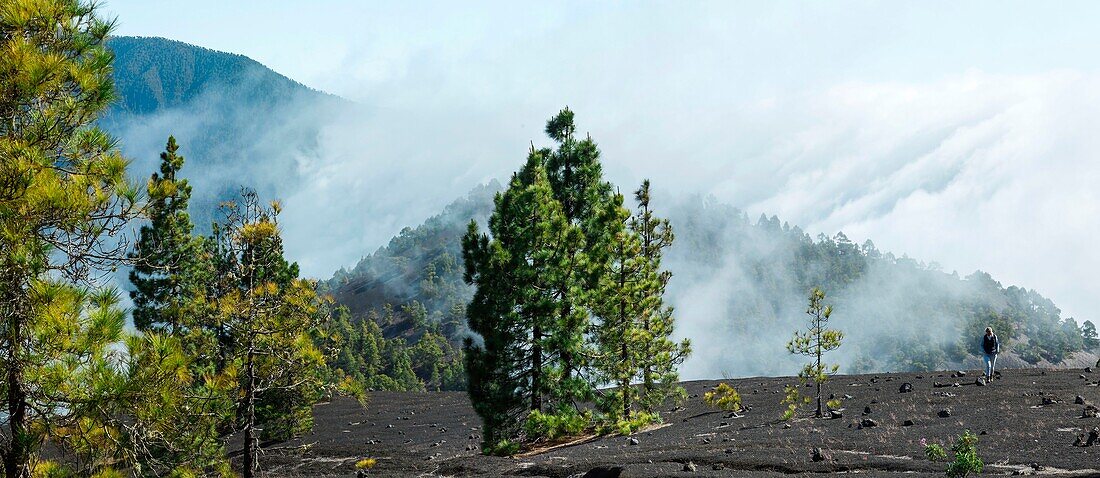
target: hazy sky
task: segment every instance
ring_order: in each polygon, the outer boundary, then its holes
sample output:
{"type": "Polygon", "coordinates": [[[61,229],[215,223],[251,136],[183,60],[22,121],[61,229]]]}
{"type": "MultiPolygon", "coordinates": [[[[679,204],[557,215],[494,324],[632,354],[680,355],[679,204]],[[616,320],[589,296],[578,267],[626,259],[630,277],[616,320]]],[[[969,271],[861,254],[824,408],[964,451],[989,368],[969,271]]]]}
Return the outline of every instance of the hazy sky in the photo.
{"type": "MultiPolygon", "coordinates": [[[[380,196],[409,208],[363,218],[366,239],[355,250],[372,251],[402,225],[416,223],[480,181],[504,177],[521,164],[529,140],[542,144],[541,122],[565,104],[577,111],[579,125],[600,143],[609,176],[626,188],[649,176],[657,187],[675,192],[712,194],[753,214],[775,214],[814,233],[844,231],[857,242],[871,237],[881,249],[904,253],[967,274],[980,267],[1006,283],[1038,289],[1079,319],[1093,319],[1100,264],[1100,137],[1090,129],[1100,122],[1100,28],[1100,3],[978,2],[552,2],[530,3],[294,1],[111,1],[105,9],[119,17],[119,34],[168,37],[219,50],[244,54],[302,83],[358,101],[370,112],[370,148],[348,160],[351,148],[343,147],[339,167],[317,168],[313,196],[376,201],[380,196]],[[370,193],[347,192],[348,167],[380,180],[362,187],[370,193]],[[400,169],[424,170],[424,176],[402,175],[400,169]]],[[[321,248],[289,231],[288,250],[301,254],[304,271],[322,278],[359,257],[337,247],[321,248]]],[[[289,213],[287,229],[315,230],[309,219],[289,213]]]]}

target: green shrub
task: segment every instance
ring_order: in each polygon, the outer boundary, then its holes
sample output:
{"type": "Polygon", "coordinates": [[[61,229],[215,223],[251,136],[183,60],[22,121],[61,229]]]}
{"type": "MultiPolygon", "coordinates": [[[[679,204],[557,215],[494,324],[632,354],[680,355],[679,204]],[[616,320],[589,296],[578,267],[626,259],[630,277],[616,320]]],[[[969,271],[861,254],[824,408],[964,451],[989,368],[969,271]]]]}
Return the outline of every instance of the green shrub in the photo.
{"type": "Polygon", "coordinates": [[[945,449],[938,443],[925,444],[924,454],[931,461],[943,461],[947,459],[947,454],[945,449]]]}
{"type": "Polygon", "coordinates": [[[483,447],[482,454],[497,456],[510,456],[516,454],[520,449],[519,443],[507,439],[503,439],[495,444],[483,447]]]}
{"type": "Polygon", "coordinates": [[[731,386],[726,383],[720,383],[715,387],[704,394],[704,402],[710,406],[724,411],[737,412],[742,410],[742,399],[738,392],[731,386]]]}
{"type": "Polygon", "coordinates": [[[952,448],[954,455],[954,461],[948,467],[946,471],[947,476],[953,478],[965,477],[972,473],[980,473],[984,467],[984,463],[977,454],[976,445],[979,438],[968,430],[959,438],[956,443],[952,448]]]}
{"type": "Polygon", "coordinates": [[[639,411],[632,413],[629,419],[620,419],[614,422],[603,423],[597,431],[602,435],[616,433],[622,435],[630,435],[648,425],[662,422],[658,414],[639,411]]]}
{"type": "Polygon", "coordinates": [[[544,439],[553,440],[564,436],[579,435],[592,425],[592,416],[591,412],[580,413],[572,408],[563,408],[554,413],[544,413],[537,411],[532,411],[528,416],[524,424],[524,431],[528,440],[544,439]]]}

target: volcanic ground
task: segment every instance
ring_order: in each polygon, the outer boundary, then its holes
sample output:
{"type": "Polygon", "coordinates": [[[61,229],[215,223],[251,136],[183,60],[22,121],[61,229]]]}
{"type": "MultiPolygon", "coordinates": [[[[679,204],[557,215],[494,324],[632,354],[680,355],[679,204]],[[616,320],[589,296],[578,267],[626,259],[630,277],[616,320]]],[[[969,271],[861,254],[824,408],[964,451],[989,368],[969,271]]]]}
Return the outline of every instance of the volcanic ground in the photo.
{"type": "Polygon", "coordinates": [[[267,477],[356,477],[355,462],[370,457],[378,462],[365,476],[543,476],[547,477],[768,476],[848,472],[874,476],[942,476],[947,463],[926,460],[921,439],[949,446],[966,429],[979,435],[978,450],[989,474],[1046,474],[1066,476],[1100,476],[1100,441],[1087,447],[1089,433],[1100,424],[1089,405],[1100,403],[1100,373],[1089,369],[1052,370],[1010,369],[990,385],[976,385],[977,371],[834,376],[825,389],[843,401],[841,417],[824,419],[803,417],[781,422],[783,388],[797,381],[790,377],[727,380],[741,393],[747,410],[737,415],[715,411],[702,402],[702,394],[721,381],[684,382],[689,398],[679,405],[669,404],[662,412],[664,423],[631,436],[593,437],[576,443],[518,457],[491,457],[479,455],[481,424],[463,392],[372,393],[367,408],[345,398],[315,407],[315,431],[299,439],[271,447],[260,459],[267,477]]]}

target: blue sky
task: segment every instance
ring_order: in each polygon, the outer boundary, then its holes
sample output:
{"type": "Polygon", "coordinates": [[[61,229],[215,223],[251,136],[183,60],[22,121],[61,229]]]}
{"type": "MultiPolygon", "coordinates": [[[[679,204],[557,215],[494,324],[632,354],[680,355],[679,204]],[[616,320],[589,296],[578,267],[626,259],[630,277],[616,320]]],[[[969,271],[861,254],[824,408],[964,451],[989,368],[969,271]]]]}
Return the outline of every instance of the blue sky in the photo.
{"type": "Polygon", "coordinates": [[[248,56],[304,84],[359,101],[370,113],[358,135],[332,133],[311,190],[286,200],[288,246],[310,274],[322,277],[375,248],[405,225],[416,224],[480,182],[506,176],[518,166],[530,141],[541,142],[541,122],[565,104],[577,111],[579,126],[599,140],[609,177],[628,186],[648,177],[668,192],[710,194],[755,214],[776,214],[815,233],[843,231],[858,242],[871,237],[882,248],[940,264],[964,275],[981,268],[1007,283],[1038,289],[1078,319],[1100,319],[1093,311],[1100,254],[1094,243],[1100,235],[1100,141],[1090,129],[1100,121],[1099,2],[498,2],[208,1],[110,0],[104,8],[119,19],[117,34],[166,37],[248,56]],[[316,238],[311,235],[327,218],[305,213],[347,198],[349,189],[357,206],[340,214],[362,214],[363,227],[353,237],[316,238]],[[348,178],[387,178],[364,187],[349,187],[348,178]],[[403,204],[401,208],[372,209],[372,204],[403,204]]]}

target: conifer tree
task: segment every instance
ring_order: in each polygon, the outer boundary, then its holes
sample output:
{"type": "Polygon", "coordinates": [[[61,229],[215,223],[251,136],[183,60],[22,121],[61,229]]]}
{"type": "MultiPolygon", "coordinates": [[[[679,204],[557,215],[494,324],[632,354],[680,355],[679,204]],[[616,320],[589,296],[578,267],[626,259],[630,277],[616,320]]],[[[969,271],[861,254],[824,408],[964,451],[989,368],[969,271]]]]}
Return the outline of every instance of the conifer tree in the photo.
{"type": "MultiPolygon", "coordinates": [[[[0,87],[0,154],[0,363],[6,432],[0,448],[6,478],[23,478],[29,474],[28,463],[42,438],[42,427],[31,425],[51,418],[57,408],[37,407],[45,401],[66,400],[65,395],[79,391],[51,387],[72,377],[38,375],[71,352],[52,347],[50,328],[76,332],[75,343],[97,352],[111,340],[117,320],[100,327],[84,327],[74,322],[80,315],[54,314],[51,320],[42,319],[64,305],[63,293],[53,294],[59,279],[86,281],[124,257],[124,244],[103,239],[120,232],[135,210],[137,190],[126,181],[126,163],[109,136],[93,124],[114,97],[111,75],[112,55],[104,45],[113,23],[98,16],[92,2],[53,0],[9,0],[0,7],[0,87]]],[[[59,374],[72,371],[59,367],[59,374]]]]}
{"type": "Polygon", "coordinates": [[[639,354],[642,382],[640,402],[646,412],[652,413],[667,399],[684,395],[684,390],[679,385],[678,367],[690,353],[690,340],[684,339],[678,343],[672,340],[674,329],[673,308],[664,303],[664,294],[672,273],[662,269],[661,262],[664,250],[672,245],[674,238],[672,227],[668,220],[656,217],[650,206],[650,181],[646,179],[635,193],[638,209],[630,221],[629,230],[639,238],[639,274],[637,290],[640,311],[641,349],[639,354]]]}
{"type": "Polygon", "coordinates": [[[495,197],[496,207],[489,221],[489,236],[480,232],[476,222],[471,222],[463,241],[464,279],[476,289],[467,311],[470,328],[481,337],[479,342],[467,338],[464,346],[469,383],[468,392],[475,410],[484,422],[483,446],[489,451],[516,438],[526,413],[558,409],[574,397],[562,392],[562,366],[561,337],[575,335],[574,325],[560,320],[560,284],[568,283],[572,272],[570,261],[579,258],[584,239],[580,229],[569,224],[551,190],[541,152],[532,150],[523,169],[513,176],[508,189],[495,197]]]}
{"type": "Polygon", "coordinates": [[[216,225],[212,243],[220,281],[214,288],[220,294],[209,297],[215,328],[223,333],[221,356],[226,359],[222,374],[240,379],[232,396],[237,397],[237,417],[243,441],[244,477],[251,477],[258,467],[258,440],[262,436],[286,438],[312,426],[311,405],[321,397],[324,373],[324,358],[311,339],[320,323],[319,309],[322,304],[311,281],[298,278],[298,267],[284,258],[277,221],[280,205],[263,206],[254,192],[245,190],[241,203],[227,203],[224,207],[226,220],[216,225]]]}
{"type": "Polygon", "coordinates": [[[577,373],[585,367],[586,343],[584,334],[590,319],[590,302],[594,299],[587,293],[598,288],[601,276],[609,270],[611,242],[622,227],[615,210],[613,188],[603,177],[599,148],[589,135],[582,139],[577,138],[573,112],[567,107],[546,122],[545,132],[556,144],[556,149],[545,148],[538,151],[545,161],[548,180],[554,197],[560,205],[563,214],[570,225],[580,228],[584,236],[584,246],[565,261],[566,268],[561,275],[562,281],[555,286],[558,305],[558,334],[553,339],[561,364],[561,390],[575,400],[586,399],[591,395],[590,383],[577,373]]]}
{"type": "Polygon", "coordinates": [[[596,318],[594,338],[596,354],[592,364],[597,382],[616,385],[614,389],[603,394],[600,407],[613,423],[630,419],[634,403],[637,399],[631,384],[640,376],[641,364],[647,360],[641,355],[645,349],[647,340],[642,329],[645,269],[647,265],[641,255],[641,243],[637,233],[626,227],[631,215],[622,205],[622,195],[615,195],[616,213],[615,219],[621,226],[610,242],[609,268],[601,277],[599,287],[592,295],[592,306],[596,318]]]}
{"type": "MultiPolygon", "coordinates": [[[[815,387],[816,410],[815,417],[822,418],[822,385],[828,380],[829,376],[837,372],[839,365],[823,363],[823,354],[840,347],[844,335],[841,331],[827,328],[833,306],[824,304],[825,292],[816,287],[811,290],[809,297],[809,305],[806,312],[809,317],[809,328],[805,331],[796,331],[787,348],[793,354],[810,357],[812,361],[804,366],[798,375],[801,383],[813,383],[815,387]]],[[[785,402],[790,403],[785,417],[790,418],[800,402],[805,401],[793,387],[788,387],[785,402]]]]}
{"type": "Polygon", "coordinates": [[[150,223],[141,228],[139,240],[130,255],[135,264],[128,277],[135,288],[129,293],[134,303],[132,314],[135,327],[140,330],[166,330],[172,332],[182,332],[181,310],[186,308],[183,302],[192,298],[201,268],[199,262],[204,256],[200,238],[192,235],[193,226],[187,209],[192,190],[187,180],[177,177],[184,163],[184,157],[177,154],[178,148],[175,138],[169,136],[165,150],[161,155],[160,173],[154,173],[149,180],[147,187],[149,198],[146,210],[150,223]]]}

